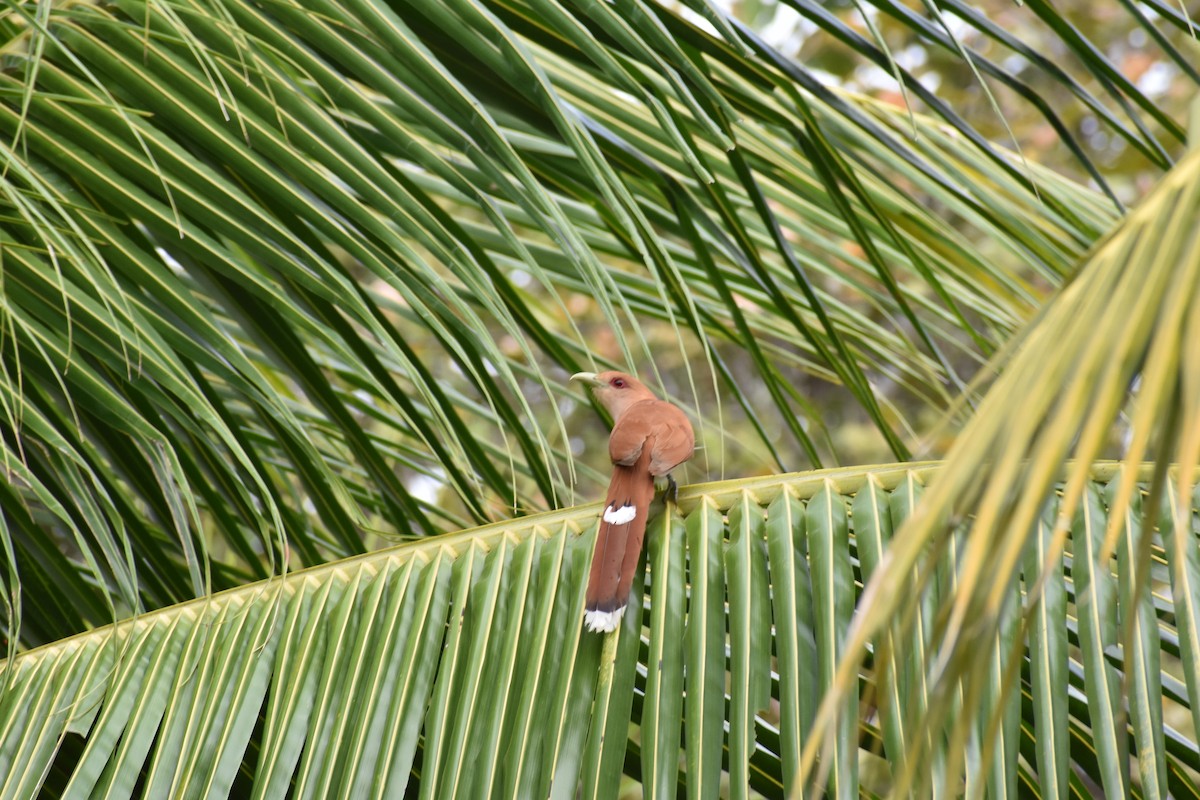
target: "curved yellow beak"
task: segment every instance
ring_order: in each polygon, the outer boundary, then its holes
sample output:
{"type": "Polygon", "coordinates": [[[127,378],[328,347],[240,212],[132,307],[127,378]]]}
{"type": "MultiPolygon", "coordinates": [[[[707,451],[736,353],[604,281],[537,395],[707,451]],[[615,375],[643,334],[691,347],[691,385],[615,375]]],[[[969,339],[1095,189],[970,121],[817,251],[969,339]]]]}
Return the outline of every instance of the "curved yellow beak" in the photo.
{"type": "Polygon", "coordinates": [[[573,374],[568,381],[580,381],[595,386],[605,385],[599,380],[596,373],[588,372],[581,372],[573,374]]]}

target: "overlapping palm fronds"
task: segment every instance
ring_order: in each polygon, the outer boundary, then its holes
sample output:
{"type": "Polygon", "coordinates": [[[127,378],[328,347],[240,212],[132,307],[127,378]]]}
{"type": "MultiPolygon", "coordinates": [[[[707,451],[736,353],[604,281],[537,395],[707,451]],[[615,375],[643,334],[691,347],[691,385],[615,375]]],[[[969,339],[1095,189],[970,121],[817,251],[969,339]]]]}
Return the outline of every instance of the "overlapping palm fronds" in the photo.
{"type": "MultiPolygon", "coordinates": [[[[821,3],[790,2],[823,42],[894,73],[921,114],[862,97],[772,48],[758,33],[704,0],[678,6],[649,2],[136,2],[7,4],[2,13],[0,345],[2,621],[8,646],[0,746],[14,792],[154,791],[321,794],[419,778],[422,792],[613,791],[622,770],[656,793],[707,796],[723,778],[772,796],[793,787],[818,695],[833,685],[843,700],[822,718],[839,734],[819,764],[838,792],[904,790],[905,768],[932,751],[945,786],[963,774],[994,791],[1118,789],[1126,719],[1148,766],[1130,784],[1145,795],[1190,793],[1197,763],[1187,734],[1155,738],[1157,698],[1188,706],[1197,692],[1192,590],[1193,361],[1195,156],[1176,165],[1184,130],[1054,7],[1026,4],[1073,66],[1034,48],[972,6],[863,4],[866,23],[821,3]],[[425,537],[575,502],[603,479],[572,441],[586,425],[562,379],[583,366],[611,362],[636,367],[696,413],[709,471],[817,467],[845,460],[831,428],[861,418],[878,450],[908,459],[934,418],[978,403],[973,426],[898,550],[886,543],[917,494],[868,474],[802,491],[776,480],[693,494],[686,532],[670,526],[652,545],[643,642],[632,614],[607,683],[594,684],[601,647],[570,624],[588,512],[448,539],[425,537]],[[1093,189],[1011,153],[895,61],[878,24],[883,19],[1043,117],[1093,189]],[[1166,179],[1124,222],[1121,194],[1062,117],[1064,96],[1166,179]],[[1158,465],[1117,479],[1107,502],[1082,491],[1136,375],[1142,392],[1130,411],[1130,454],[1158,465]],[[933,587],[906,621],[895,599],[911,579],[933,587]],[[1175,499],[1136,536],[1139,495],[1175,499]],[[844,640],[860,584],[879,572],[852,640],[844,640]],[[519,676],[513,665],[562,644],[551,668],[519,676]],[[714,678],[677,703],[682,665],[714,678]],[[1057,625],[1078,591],[1094,592],[1074,627],[1057,625]],[[1061,518],[1043,517],[1050,488],[1066,474],[1061,518]],[[1126,713],[1109,691],[1126,677],[1137,701],[1126,713]],[[1096,609],[1122,598],[1118,638],[1096,609]],[[860,679],[873,688],[878,718],[853,700],[860,679]],[[1147,553],[1168,559],[1173,596],[1165,604],[1160,567],[1147,553]],[[1009,366],[988,397],[983,364],[1009,366]],[[886,757],[885,777],[872,784],[869,751],[886,757]],[[396,540],[416,540],[389,554],[359,555],[396,540]],[[573,725],[600,696],[590,732],[573,725]],[[999,582],[990,587],[979,567],[995,560],[999,582]],[[682,723],[687,771],[675,772],[682,723]],[[1043,305],[1084,264],[1056,306],[1043,305]],[[546,708],[559,727],[532,730],[546,708]],[[625,741],[629,712],[644,735],[625,741]],[[1081,466],[1062,472],[1072,442],[1081,466]],[[1155,665],[1161,650],[1185,675],[1155,665]]],[[[1194,82],[1186,10],[1157,2],[1122,10],[1184,82],[1194,82]]]]}

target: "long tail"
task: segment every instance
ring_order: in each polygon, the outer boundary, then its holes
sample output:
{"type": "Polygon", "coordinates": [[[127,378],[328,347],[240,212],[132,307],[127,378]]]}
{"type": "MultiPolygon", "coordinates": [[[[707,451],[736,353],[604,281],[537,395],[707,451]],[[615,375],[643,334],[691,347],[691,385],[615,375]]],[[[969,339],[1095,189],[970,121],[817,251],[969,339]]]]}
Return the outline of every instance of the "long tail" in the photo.
{"type": "Polygon", "coordinates": [[[646,447],[639,459],[631,466],[615,465],[601,520],[591,567],[585,605],[585,623],[590,630],[606,632],[616,630],[627,604],[645,533],[649,506],[654,494],[654,479],[649,473],[650,448],[646,447]]]}

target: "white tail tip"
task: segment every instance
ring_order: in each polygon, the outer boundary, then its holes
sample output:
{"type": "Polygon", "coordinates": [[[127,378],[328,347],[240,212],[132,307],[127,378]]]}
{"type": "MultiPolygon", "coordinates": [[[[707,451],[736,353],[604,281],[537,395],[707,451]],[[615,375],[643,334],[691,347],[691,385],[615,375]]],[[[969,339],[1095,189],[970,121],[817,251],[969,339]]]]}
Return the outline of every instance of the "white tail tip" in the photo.
{"type": "Polygon", "coordinates": [[[629,503],[617,508],[614,503],[605,509],[603,516],[604,521],[614,525],[624,525],[634,520],[637,515],[637,508],[629,503]]]}
{"type": "Polygon", "coordinates": [[[610,632],[616,630],[625,611],[625,605],[615,610],[607,612],[595,610],[586,610],[584,619],[585,625],[592,632],[610,632]]]}

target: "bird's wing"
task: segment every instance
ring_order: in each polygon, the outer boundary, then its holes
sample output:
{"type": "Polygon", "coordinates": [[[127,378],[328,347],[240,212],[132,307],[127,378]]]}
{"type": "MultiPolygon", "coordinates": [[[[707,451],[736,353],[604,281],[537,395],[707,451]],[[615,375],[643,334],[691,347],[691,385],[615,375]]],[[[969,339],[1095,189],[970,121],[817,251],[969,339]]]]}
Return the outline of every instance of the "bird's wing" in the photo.
{"type": "Polygon", "coordinates": [[[615,422],[609,441],[610,458],[614,464],[629,466],[636,462],[649,441],[651,449],[649,472],[655,476],[664,475],[691,457],[694,450],[694,434],[689,419],[679,408],[668,402],[657,400],[645,400],[630,406],[615,422]]]}
{"type": "Polygon", "coordinates": [[[670,472],[680,464],[692,457],[695,443],[693,429],[685,414],[678,408],[663,401],[651,448],[650,473],[655,476],[661,476],[670,472]]]}
{"type": "Polygon", "coordinates": [[[656,414],[653,406],[656,401],[642,401],[631,406],[615,420],[609,439],[609,452],[612,463],[623,466],[629,466],[635,463],[641,454],[647,439],[654,433],[656,414]]]}

